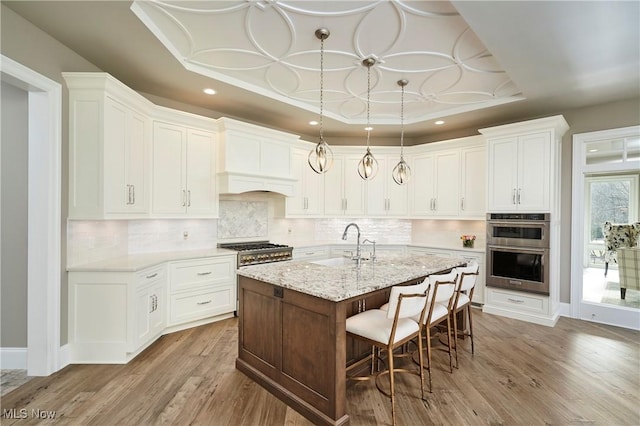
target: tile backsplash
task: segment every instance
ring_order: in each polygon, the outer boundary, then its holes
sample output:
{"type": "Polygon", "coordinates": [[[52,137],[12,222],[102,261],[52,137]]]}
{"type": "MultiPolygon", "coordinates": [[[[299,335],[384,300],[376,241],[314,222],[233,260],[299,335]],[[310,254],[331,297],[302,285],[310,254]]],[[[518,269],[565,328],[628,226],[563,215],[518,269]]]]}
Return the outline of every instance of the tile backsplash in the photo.
{"type": "Polygon", "coordinates": [[[268,239],[268,203],[263,201],[249,201],[221,200],[219,206],[218,237],[221,239],[246,238],[254,238],[268,239]]]}
{"type": "MultiPolygon", "coordinates": [[[[133,254],[207,249],[216,247],[219,242],[263,240],[292,245],[334,242],[340,242],[345,227],[353,221],[360,227],[362,240],[367,238],[382,244],[426,244],[451,248],[460,245],[460,235],[472,234],[477,236],[476,247],[483,247],[485,243],[485,221],[386,219],[347,218],[293,219],[284,218],[282,212],[284,200],[281,196],[265,193],[226,195],[220,202],[220,219],[185,219],[98,221],[68,221],[67,234],[67,264],[71,266],[133,254]]],[[[350,230],[347,241],[355,243],[355,232],[350,230]]]]}

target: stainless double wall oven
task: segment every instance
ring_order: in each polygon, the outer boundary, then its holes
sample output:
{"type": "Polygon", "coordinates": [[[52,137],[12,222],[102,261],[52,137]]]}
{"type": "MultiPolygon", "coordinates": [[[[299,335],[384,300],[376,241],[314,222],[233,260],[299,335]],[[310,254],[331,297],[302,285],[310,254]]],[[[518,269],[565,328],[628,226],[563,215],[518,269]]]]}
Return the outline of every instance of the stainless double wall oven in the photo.
{"type": "Polygon", "coordinates": [[[546,213],[488,213],[487,218],[487,271],[486,286],[549,295],[549,241],[550,215],[546,213]]]}

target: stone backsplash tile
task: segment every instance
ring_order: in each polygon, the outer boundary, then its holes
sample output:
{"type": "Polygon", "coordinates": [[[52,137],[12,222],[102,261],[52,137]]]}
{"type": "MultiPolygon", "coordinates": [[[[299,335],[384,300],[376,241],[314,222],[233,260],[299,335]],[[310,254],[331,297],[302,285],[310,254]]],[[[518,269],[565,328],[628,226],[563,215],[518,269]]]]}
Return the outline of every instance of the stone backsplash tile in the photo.
{"type": "Polygon", "coordinates": [[[268,230],[268,226],[269,210],[267,202],[259,201],[247,201],[221,200],[219,207],[219,217],[217,234],[220,239],[239,238],[257,238],[268,239],[269,235],[268,230]]]}
{"type": "MultiPolygon", "coordinates": [[[[332,219],[319,219],[315,221],[315,239],[321,241],[340,241],[345,228],[350,223],[355,223],[359,226],[361,233],[361,240],[368,239],[373,240],[381,244],[407,244],[411,243],[412,228],[412,221],[400,219],[361,219],[336,218],[332,219]]],[[[355,231],[350,230],[347,241],[355,241],[355,231]]]]}

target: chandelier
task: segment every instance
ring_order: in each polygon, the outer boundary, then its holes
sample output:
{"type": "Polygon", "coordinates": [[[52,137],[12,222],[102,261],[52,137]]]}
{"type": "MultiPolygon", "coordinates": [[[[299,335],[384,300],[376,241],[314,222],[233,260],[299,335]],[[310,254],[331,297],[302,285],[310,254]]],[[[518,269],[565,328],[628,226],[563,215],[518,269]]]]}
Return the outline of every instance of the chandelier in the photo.
{"type": "Polygon", "coordinates": [[[323,135],[323,106],[324,72],[324,41],[329,37],[330,33],[328,29],[320,28],[315,31],[315,36],[321,41],[320,52],[320,111],[319,124],[320,128],[319,133],[319,142],[309,154],[308,158],[308,162],[310,166],[316,173],[321,174],[326,173],[331,167],[333,163],[333,153],[329,146],[325,141],[323,135]]]}
{"type": "Polygon", "coordinates": [[[362,179],[369,180],[376,176],[378,169],[378,163],[377,161],[371,152],[369,144],[370,142],[370,133],[372,129],[370,125],[370,102],[371,80],[370,76],[371,74],[371,67],[377,62],[372,58],[367,58],[362,61],[363,65],[367,67],[367,126],[365,129],[367,132],[367,149],[365,154],[358,164],[358,172],[362,179]]]}
{"type": "Polygon", "coordinates": [[[405,87],[408,83],[408,80],[402,79],[397,81],[397,83],[401,88],[401,129],[400,142],[401,146],[400,155],[400,160],[393,170],[392,173],[393,180],[399,185],[403,185],[410,179],[411,175],[411,170],[409,166],[405,161],[403,155],[404,122],[404,99],[405,87]]]}

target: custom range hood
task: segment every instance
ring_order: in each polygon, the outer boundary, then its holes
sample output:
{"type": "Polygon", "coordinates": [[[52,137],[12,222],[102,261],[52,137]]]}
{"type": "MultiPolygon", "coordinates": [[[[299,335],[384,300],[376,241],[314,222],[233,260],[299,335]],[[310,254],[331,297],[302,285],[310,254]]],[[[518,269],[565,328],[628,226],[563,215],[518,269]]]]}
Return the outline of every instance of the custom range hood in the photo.
{"type": "Polygon", "coordinates": [[[254,191],[266,191],[275,192],[288,196],[294,195],[296,180],[292,176],[291,149],[294,142],[298,140],[298,136],[226,118],[217,119],[218,127],[218,157],[217,172],[219,193],[224,194],[235,194],[254,191]]]}

